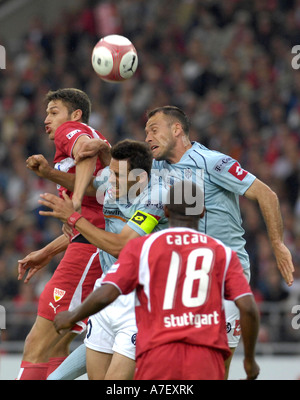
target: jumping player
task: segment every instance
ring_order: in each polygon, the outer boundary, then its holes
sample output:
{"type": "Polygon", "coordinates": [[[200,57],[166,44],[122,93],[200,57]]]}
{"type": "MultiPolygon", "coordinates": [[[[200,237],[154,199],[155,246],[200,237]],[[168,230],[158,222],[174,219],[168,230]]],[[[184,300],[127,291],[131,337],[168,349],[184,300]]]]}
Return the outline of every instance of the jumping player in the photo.
{"type": "MultiPolygon", "coordinates": [[[[65,250],[65,254],[50,280],[45,287],[39,299],[37,318],[25,341],[23,357],[19,374],[17,379],[24,380],[34,379],[43,380],[58,366],[69,353],[69,345],[76,334],[82,332],[86,327],[85,321],[80,321],[73,327],[72,332],[62,339],[54,330],[52,322],[57,311],[72,309],[81,303],[92,290],[96,280],[101,274],[101,269],[99,261],[98,249],[87,241],[80,233],[74,230],[70,244],[64,234],[43,248],[26,256],[23,260],[19,260],[19,279],[22,279],[26,271],[29,270],[25,283],[40,269],[47,264],[53,256],[65,250]]],[[[54,92],[49,92],[46,97],[47,105],[47,116],[45,120],[45,128],[50,140],[54,140],[56,151],[54,160],[55,168],[70,173],[75,173],[75,186],[73,192],[69,192],[76,210],[81,210],[82,214],[92,223],[100,228],[104,228],[104,219],[101,206],[94,197],[83,196],[92,175],[102,169],[101,162],[94,157],[80,162],[75,166],[74,159],[81,144],[93,138],[97,138],[107,145],[106,139],[87,124],[89,119],[91,104],[87,95],[82,91],[75,89],[61,89],[54,92]]],[[[28,167],[38,173],[38,164],[33,156],[28,163],[28,167]]],[[[63,187],[59,187],[60,195],[63,187]]]]}
{"type": "MultiPolygon", "coordinates": [[[[243,169],[238,162],[227,155],[208,149],[200,143],[189,141],[189,122],[185,113],[179,108],[172,106],[165,106],[154,109],[147,114],[148,119],[145,127],[146,135],[146,141],[150,146],[154,158],[152,173],[157,175],[171,186],[174,182],[190,177],[202,177],[206,211],[205,217],[200,221],[199,230],[219,239],[228,246],[236,251],[243,267],[246,278],[250,280],[250,268],[249,257],[245,249],[244,231],[239,206],[239,196],[243,196],[258,203],[267,228],[270,241],[276,258],[278,269],[288,285],[292,285],[294,268],[290,251],[283,242],[283,226],[279,203],[277,195],[266,185],[249,172],[243,169]]],[[[225,306],[229,345],[233,354],[239,342],[240,334],[239,313],[234,303],[225,301],[225,306]]],[[[83,159],[97,154],[97,147],[101,148],[101,143],[97,140],[92,140],[82,145],[78,152],[78,159],[83,159]]],[[[226,360],[226,376],[228,376],[231,357],[226,360]]]]}
{"type": "MultiPolygon", "coordinates": [[[[245,276],[250,280],[250,268],[249,257],[245,249],[245,243],[239,204],[239,196],[243,195],[248,199],[256,201],[259,206],[266,225],[269,237],[280,272],[288,285],[292,285],[294,269],[290,252],[283,242],[283,224],[277,195],[266,185],[249,172],[243,169],[238,162],[227,155],[208,149],[200,143],[189,141],[189,122],[185,113],[179,108],[172,106],[163,106],[149,112],[145,130],[146,134],[146,142],[150,145],[154,159],[153,166],[153,171],[161,175],[170,183],[182,178],[187,171],[194,173],[203,172],[206,213],[204,218],[200,220],[199,231],[204,232],[218,239],[236,251],[243,267],[245,276]]],[[[226,302],[225,307],[229,345],[233,354],[240,340],[240,319],[238,311],[233,302],[226,302]]],[[[228,374],[231,357],[226,360],[226,377],[228,374]]]]}
{"type": "MultiPolygon", "coordinates": [[[[129,240],[167,227],[168,222],[164,215],[163,204],[167,194],[167,188],[162,182],[149,180],[152,162],[152,155],[148,146],[144,143],[136,141],[125,140],[118,143],[111,148],[111,159],[109,167],[110,174],[107,181],[104,173],[93,179],[93,183],[87,189],[89,194],[96,194],[96,189],[100,191],[99,197],[104,190],[103,211],[105,219],[105,231],[97,228],[75,211],[72,203],[68,196],[64,194],[64,200],[50,194],[46,194],[42,196],[41,204],[50,208],[54,211],[40,211],[42,215],[53,216],[70,224],[92,243],[100,249],[100,260],[104,275],[108,273],[122,249],[129,240]]],[[[93,316],[89,319],[87,333],[85,341],[87,370],[89,379],[97,380],[108,379],[132,379],[135,366],[135,339],[137,332],[134,307],[134,294],[123,296],[102,312],[93,316]]],[[[84,362],[84,357],[80,357],[81,347],[71,354],[71,358],[79,359],[84,362]]],[[[101,286],[102,277],[95,283],[95,288],[101,286]]],[[[73,185],[70,178],[65,185],[73,185]]],[[[82,370],[81,366],[75,365],[76,369],[82,370]]],[[[63,179],[64,174],[56,172],[63,179]]]]}
{"type": "MultiPolygon", "coordinates": [[[[68,329],[79,319],[96,313],[112,302],[119,296],[135,290],[137,298],[136,317],[138,330],[137,341],[135,380],[201,380],[224,379],[225,370],[224,359],[230,355],[225,328],[225,317],[223,307],[223,297],[235,301],[241,315],[241,327],[244,344],[244,367],[248,379],[255,379],[259,373],[259,368],[255,360],[255,347],[259,324],[259,314],[249,285],[245,277],[236,253],[219,241],[197,231],[199,216],[187,215],[186,211],[190,204],[185,195],[179,203],[175,192],[184,193],[191,182],[180,181],[170,188],[170,199],[165,207],[165,214],[169,219],[170,228],[144,237],[131,240],[122,251],[118,259],[102,281],[102,286],[92,293],[81,306],[70,312],[57,313],[54,323],[57,331],[68,329]]],[[[202,192],[202,215],[204,206],[204,197],[202,192]]]]}

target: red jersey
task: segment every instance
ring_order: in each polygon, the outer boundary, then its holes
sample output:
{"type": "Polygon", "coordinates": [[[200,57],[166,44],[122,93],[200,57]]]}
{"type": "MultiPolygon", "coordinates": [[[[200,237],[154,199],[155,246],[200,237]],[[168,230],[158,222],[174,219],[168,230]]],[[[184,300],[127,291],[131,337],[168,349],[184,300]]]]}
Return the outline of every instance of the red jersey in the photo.
{"type": "Polygon", "coordinates": [[[127,294],[136,289],[137,298],[136,315],[138,331],[136,353],[137,357],[144,352],[166,343],[175,342],[181,342],[208,347],[223,352],[225,358],[231,354],[228,345],[225,317],[223,307],[223,299],[234,300],[242,296],[252,293],[244,274],[239,260],[235,252],[219,241],[197,231],[186,228],[171,228],[146,236],[131,240],[122,251],[118,260],[110,269],[103,281],[117,286],[122,294],[127,294]]]}
{"type": "MultiPolygon", "coordinates": [[[[89,126],[83,123],[70,121],[64,123],[56,130],[54,140],[56,151],[54,159],[55,168],[64,172],[75,173],[76,169],[75,162],[72,153],[73,148],[78,138],[83,135],[87,135],[91,138],[99,138],[104,140],[108,143],[104,136],[89,126]]],[[[105,224],[102,209],[102,205],[98,203],[95,196],[84,196],[82,203],[81,214],[94,225],[100,228],[105,228],[105,224]]],[[[104,167],[102,165],[98,158],[94,174],[96,176],[98,171],[104,167]]],[[[58,185],[59,195],[62,196],[62,191],[66,189],[58,185]]],[[[67,190],[67,194],[72,198],[72,193],[67,190]]]]}

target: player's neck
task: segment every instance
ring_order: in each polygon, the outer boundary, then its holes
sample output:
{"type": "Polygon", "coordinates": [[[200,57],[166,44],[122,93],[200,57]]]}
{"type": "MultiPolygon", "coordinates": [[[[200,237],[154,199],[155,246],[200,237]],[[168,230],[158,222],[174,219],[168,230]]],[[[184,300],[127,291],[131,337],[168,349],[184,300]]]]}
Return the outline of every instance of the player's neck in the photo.
{"type": "Polygon", "coordinates": [[[184,154],[192,147],[192,144],[189,140],[188,142],[180,143],[174,148],[172,154],[169,156],[167,161],[171,164],[174,164],[180,162],[181,159],[184,154]]]}
{"type": "Polygon", "coordinates": [[[181,219],[172,217],[174,218],[169,218],[169,227],[178,228],[176,227],[181,227],[198,230],[198,219],[188,220],[185,218],[181,219]]]}

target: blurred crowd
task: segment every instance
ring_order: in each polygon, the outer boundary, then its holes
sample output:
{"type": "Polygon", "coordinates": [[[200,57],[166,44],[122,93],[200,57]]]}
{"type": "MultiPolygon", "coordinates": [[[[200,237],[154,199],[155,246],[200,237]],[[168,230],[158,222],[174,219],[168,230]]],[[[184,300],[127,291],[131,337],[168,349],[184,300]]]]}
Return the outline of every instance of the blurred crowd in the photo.
{"type": "Polygon", "coordinates": [[[35,302],[59,260],[59,256],[27,286],[17,281],[17,260],[46,244],[61,233],[61,224],[52,218],[40,218],[38,200],[40,192],[57,192],[54,184],[41,180],[26,168],[26,158],[33,154],[42,154],[51,162],[55,151],[44,130],[45,107],[44,96],[48,91],[64,87],[76,87],[86,91],[91,98],[93,110],[89,124],[105,135],[112,145],[123,137],[144,140],[145,111],[156,106],[171,104],[182,107],[192,121],[191,138],[237,159],[242,166],[270,186],[279,196],[284,224],[284,239],[293,255],[295,270],[295,284],[289,289],[278,273],[262,217],[256,204],[241,197],[243,224],[252,266],[252,287],[258,300],[275,302],[286,299],[299,291],[300,281],[300,71],[292,67],[292,47],[300,44],[300,0],[233,0],[219,1],[173,0],[168,2],[132,0],[75,2],[82,6],[57,16],[57,21],[48,28],[40,19],[33,17],[29,24],[27,33],[7,50],[7,70],[1,70],[0,90],[0,302],[11,299],[21,310],[29,300],[35,302]],[[124,35],[134,43],[139,57],[139,66],[134,78],[121,84],[112,84],[101,81],[91,67],[91,55],[93,47],[99,38],[112,33],[124,35]]]}

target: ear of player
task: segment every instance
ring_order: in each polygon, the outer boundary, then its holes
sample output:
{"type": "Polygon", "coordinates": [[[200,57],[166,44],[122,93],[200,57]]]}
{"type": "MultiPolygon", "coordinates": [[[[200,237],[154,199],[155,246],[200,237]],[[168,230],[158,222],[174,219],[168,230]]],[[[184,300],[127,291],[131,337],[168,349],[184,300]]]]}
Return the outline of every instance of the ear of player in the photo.
{"type": "Polygon", "coordinates": [[[135,74],[138,64],[138,57],[136,49],[129,39],[120,35],[108,35],[98,41],[93,50],[92,55],[92,65],[94,70],[101,79],[108,82],[119,83],[131,78],[135,74]]]}

